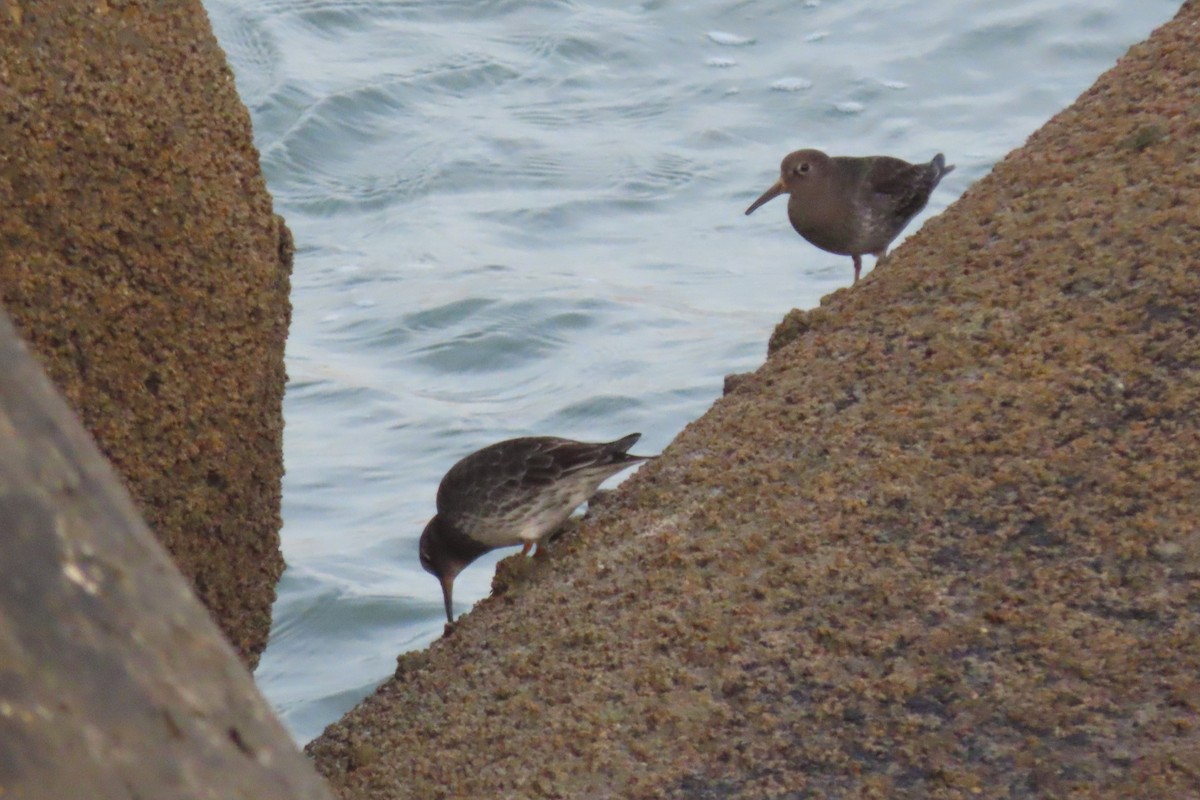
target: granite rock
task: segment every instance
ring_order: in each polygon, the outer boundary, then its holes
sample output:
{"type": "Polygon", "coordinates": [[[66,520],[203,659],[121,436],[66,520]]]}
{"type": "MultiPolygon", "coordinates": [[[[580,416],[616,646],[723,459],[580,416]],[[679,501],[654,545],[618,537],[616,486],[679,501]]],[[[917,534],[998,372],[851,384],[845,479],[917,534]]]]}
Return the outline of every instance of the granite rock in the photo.
{"type": "Polygon", "coordinates": [[[275,584],[284,566],[279,550],[282,439],[283,350],[289,319],[290,235],[271,207],[251,138],[250,121],[200,3],[141,0],[6,0],[0,9],[0,302],[115,468],[148,522],[245,660],[253,666],[266,643],[275,584]]]}

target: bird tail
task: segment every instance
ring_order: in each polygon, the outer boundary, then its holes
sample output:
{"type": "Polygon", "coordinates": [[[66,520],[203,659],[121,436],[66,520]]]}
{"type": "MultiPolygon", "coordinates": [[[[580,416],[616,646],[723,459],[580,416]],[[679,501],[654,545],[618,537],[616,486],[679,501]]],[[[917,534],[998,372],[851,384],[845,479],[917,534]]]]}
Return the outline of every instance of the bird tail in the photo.
{"type": "MultiPolygon", "coordinates": [[[[647,460],[654,457],[628,454],[627,450],[640,438],[640,433],[634,433],[612,442],[604,443],[577,442],[570,440],[558,440],[553,447],[552,461],[557,464],[558,474],[584,473],[610,475],[630,465],[647,460]]],[[[527,479],[533,474],[531,469],[527,474],[527,479]]]]}
{"type": "Polygon", "coordinates": [[[930,165],[934,167],[937,171],[937,179],[939,182],[941,178],[955,169],[955,165],[946,165],[943,153],[939,153],[931,160],[930,165]]]}
{"type": "Polygon", "coordinates": [[[605,449],[612,459],[613,463],[621,463],[646,460],[656,456],[644,456],[632,455],[627,452],[641,437],[641,433],[632,433],[606,445],[605,449]]]}

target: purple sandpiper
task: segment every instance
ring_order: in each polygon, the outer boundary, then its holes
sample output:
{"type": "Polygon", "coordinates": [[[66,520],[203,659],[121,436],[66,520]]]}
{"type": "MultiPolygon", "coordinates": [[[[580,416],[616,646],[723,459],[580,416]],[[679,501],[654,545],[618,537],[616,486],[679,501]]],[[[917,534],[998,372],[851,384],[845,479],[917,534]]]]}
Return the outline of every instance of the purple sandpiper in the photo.
{"type": "Polygon", "coordinates": [[[589,443],[554,437],[530,437],[507,440],[486,447],[463,458],[450,469],[439,485],[436,502],[437,512],[424,529],[419,541],[419,556],[422,567],[440,580],[448,622],[453,622],[452,603],[453,581],[460,571],[483,554],[497,548],[523,544],[522,555],[536,545],[535,557],[542,554],[551,535],[559,529],[577,507],[592,497],[605,479],[628,467],[653,457],[627,454],[628,449],[641,437],[638,432],[609,443],[589,443]]]}
{"type": "Polygon", "coordinates": [[[831,157],[818,150],[806,149],[790,153],[782,161],[779,179],[745,211],[746,216],[767,202],[784,193],[789,194],[788,217],[794,229],[810,243],[827,252],[853,257],[855,284],[859,279],[863,254],[872,254],[882,261],[890,244],[913,218],[924,208],[934,188],[955,166],[945,166],[944,156],[939,153],[928,163],[914,164],[888,156],[854,157],[831,157]]]}

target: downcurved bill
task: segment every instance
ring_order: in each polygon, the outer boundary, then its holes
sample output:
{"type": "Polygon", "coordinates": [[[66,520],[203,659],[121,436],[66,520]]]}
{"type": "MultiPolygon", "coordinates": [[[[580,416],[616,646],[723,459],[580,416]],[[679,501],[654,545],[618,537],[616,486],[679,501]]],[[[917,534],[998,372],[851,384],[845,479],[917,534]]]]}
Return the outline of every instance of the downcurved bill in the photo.
{"type": "Polygon", "coordinates": [[[749,215],[759,207],[785,192],[786,191],[781,178],[765,192],[745,211],[745,215],[749,215]]]}
{"type": "Polygon", "coordinates": [[[454,576],[448,576],[439,578],[443,593],[445,608],[448,623],[453,623],[452,600],[452,595],[454,576]]]}

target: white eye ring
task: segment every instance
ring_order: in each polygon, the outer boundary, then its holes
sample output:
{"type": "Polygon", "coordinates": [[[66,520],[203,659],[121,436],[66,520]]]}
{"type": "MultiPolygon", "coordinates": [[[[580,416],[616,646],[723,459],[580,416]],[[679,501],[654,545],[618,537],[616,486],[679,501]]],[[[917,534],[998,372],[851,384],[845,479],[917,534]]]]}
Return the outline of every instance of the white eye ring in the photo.
{"type": "Polygon", "coordinates": [[[803,162],[797,166],[795,171],[800,174],[806,173],[810,171],[810,164],[807,162],[803,162]]]}

